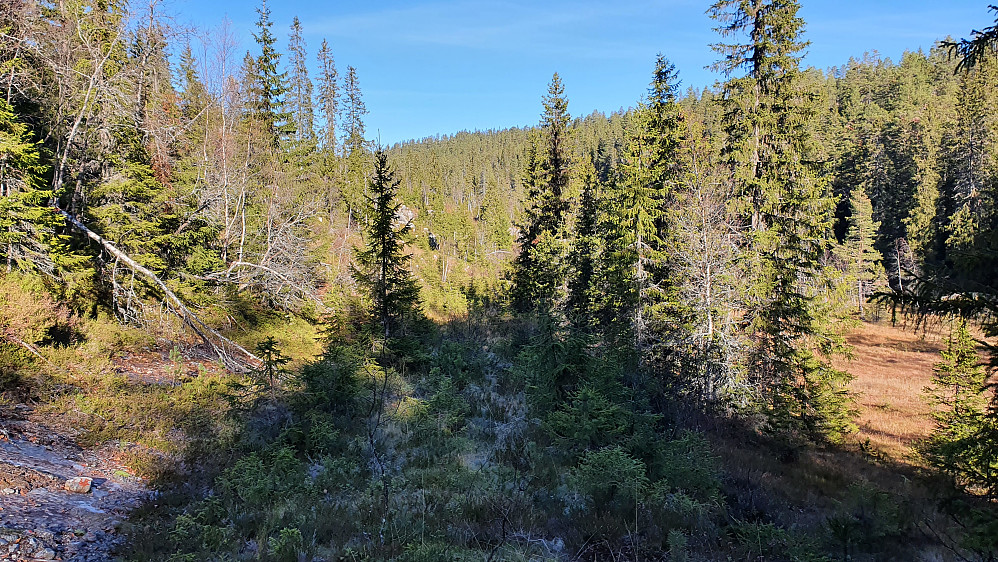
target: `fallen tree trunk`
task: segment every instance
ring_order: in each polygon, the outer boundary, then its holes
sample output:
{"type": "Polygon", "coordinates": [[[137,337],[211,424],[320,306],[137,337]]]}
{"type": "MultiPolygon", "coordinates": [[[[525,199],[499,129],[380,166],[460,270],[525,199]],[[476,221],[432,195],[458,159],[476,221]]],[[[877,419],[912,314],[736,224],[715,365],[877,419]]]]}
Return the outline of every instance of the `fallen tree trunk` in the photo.
{"type": "Polygon", "coordinates": [[[174,292],[155,274],[135,261],[124,252],[102,237],[88,228],[73,216],[59,207],[55,207],[74,227],[99,244],[109,253],[123,262],[134,271],[145,277],[161,290],[177,316],[209,346],[210,346],[222,364],[228,369],[235,372],[246,372],[259,366],[263,363],[257,356],[221,334],[216,330],[206,324],[184,304],[174,292]],[[249,361],[237,359],[230,354],[226,347],[236,351],[249,361]]]}

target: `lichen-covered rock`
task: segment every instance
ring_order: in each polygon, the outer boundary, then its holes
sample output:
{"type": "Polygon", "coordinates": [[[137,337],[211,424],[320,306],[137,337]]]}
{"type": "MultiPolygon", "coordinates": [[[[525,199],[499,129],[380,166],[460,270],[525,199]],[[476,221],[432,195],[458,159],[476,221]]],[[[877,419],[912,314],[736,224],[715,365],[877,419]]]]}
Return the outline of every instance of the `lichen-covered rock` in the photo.
{"type": "Polygon", "coordinates": [[[65,489],[71,492],[78,493],[86,493],[90,492],[92,484],[92,478],[86,477],[78,477],[67,480],[64,486],[65,489]]]}

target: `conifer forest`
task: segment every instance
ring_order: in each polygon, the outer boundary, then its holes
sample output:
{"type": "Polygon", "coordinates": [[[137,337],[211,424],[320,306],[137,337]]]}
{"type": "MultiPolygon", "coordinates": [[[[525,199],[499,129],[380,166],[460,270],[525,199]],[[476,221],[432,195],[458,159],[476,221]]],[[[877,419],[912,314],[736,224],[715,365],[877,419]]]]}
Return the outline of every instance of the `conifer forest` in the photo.
{"type": "Polygon", "coordinates": [[[806,65],[807,29],[797,0],[718,0],[703,5],[715,25],[716,85],[689,89],[667,53],[647,53],[648,89],[633,92],[633,107],[609,113],[572,114],[572,84],[553,72],[532,126],[446,134],[388,145],[370,142],[362,84],[366,69],[343,64],[331,43],[305,44],[302,21],[274,21],[266,2],[240,7],[257,18],[251,41],[222,26],[209,33],[179,33],[156,0],[2,0],[0,21],[0,560],[263,561],[998,561],[998,7],[981,5],[979,26],[893,60],[873,54],[824,70],[806,65]]]}

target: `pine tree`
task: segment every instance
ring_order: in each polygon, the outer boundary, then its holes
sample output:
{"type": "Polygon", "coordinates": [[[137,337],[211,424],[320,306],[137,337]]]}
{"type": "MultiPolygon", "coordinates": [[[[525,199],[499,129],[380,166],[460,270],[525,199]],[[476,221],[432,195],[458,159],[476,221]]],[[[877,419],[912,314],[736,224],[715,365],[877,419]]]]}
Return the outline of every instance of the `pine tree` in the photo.
{"type": "Polygon", "coordinates": [[[724,124],[729,142],[725,148],[742,211],[751,230],[745,257],[751,265],[746,328],[753,341],[749,369],[762,400],[770,429],[785,436],[838,437],[850,428],[847,391],[843,390],[849,375],[833,368],[826,355],[838,347],[838,339],[831,334],[817,295],[832,224],[833,205],[815,166],[812,132],[815,116],[813,97],[803,86],[799,52],[808,44],[800,39],[804,23],[797,15],[799,6],[795,0],[720,0],[710,8],[711,16],[723,24],[718,30],[723,35],[748,34],[751,43],[717,45],[713,47],[725,57],[715,66],[729,75],[746,66],[748,74],[727,80],[723,88],[724,124]]]}
{"type": "Polygon", "coordinates": [[[411,229],[411,223],[399,224],[402,203],[398,198],[398,189],[400,184],[389,164],[387,155],[381,148],[374,153],[374,166],[365,235],[366,244],[364,249],[356,251],[355,262],[351,267],[354,277],[359,284],[366,289],[371,300],[373,320],[387,338],[397,334],[404,329],[406,320],[420,312],[419,287],[408,268],[412,255],[405,253],[405,236],[411,229]]]}
{"type": "Polygon", "coordinates": [[[526,213],[526,223],[521,229],[518,241],[520,249],[513,265],[513,278],[512,296],[514,308],[521,312],[537,310],[550,312],[558,298],[565,274],[565,216],[569,205],[565,191],[568,185],[568,158],[566,142],[568,133],[569,115],[567,109],[568,100],[564,96],[564,89],[559,75],[555,72],[543,102],[545,110],[540,121],[542,138],[534,143],[528,156],[527,176],[524,181],[528,187],[529,208],[526,213]]]}

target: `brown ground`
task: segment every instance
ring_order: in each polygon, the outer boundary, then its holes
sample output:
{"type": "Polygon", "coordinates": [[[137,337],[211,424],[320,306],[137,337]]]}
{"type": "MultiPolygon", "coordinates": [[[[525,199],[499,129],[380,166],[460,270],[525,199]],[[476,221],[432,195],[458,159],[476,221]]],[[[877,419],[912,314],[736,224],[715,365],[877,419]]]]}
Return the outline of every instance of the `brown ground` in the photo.
{"type": "Polygon", "coordinates": [[[847,336],[847,341],[853,348],[853,359],[838,359],[835,365],[856,376],[850,387],[856,394],[856,404],[859,414],[857,421],[860,431],[853,437],[857,443],[868,443],[871,448],[889,456],[896,461],[911,462],[914,443],[928,435],[932,428],[929,405],[923,399],[923,389],[931,383],[933,365],[941,360],[939,351],[946,348],[947,328],[934,327],[926,331],[892,326],[886,323],[875,324],[863,323],[847,336]]]}

